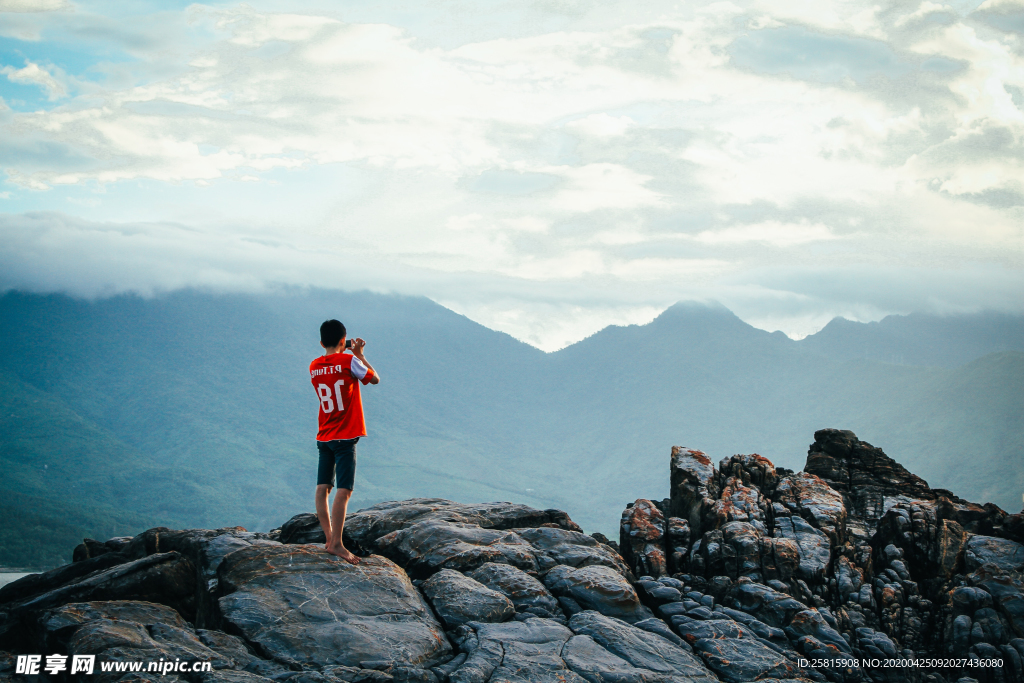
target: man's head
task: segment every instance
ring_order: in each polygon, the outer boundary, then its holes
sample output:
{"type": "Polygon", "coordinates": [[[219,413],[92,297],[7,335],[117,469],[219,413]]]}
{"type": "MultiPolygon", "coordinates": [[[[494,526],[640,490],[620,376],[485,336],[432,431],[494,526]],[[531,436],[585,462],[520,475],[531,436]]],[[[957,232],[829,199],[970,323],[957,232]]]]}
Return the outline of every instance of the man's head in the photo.
{"type": "Polygon", "coordinates": [[[331,319],[324,322],[320,327],[320,341],[322,346],[326,349],[337,347],[346,337],[347,332],[345,326],[338,320],[331,319]]]}

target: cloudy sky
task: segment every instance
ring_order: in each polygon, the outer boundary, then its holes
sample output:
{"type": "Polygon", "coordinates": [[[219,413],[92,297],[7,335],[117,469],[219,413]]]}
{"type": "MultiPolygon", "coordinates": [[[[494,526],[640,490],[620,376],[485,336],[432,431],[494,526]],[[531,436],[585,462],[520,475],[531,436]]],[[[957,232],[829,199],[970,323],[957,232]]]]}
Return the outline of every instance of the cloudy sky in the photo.
{"type": "Polygon", "coordinates": [[[889,1],[790,0],[632,3],[584,0],[183,3],[0,0],[0,286],[98,296],[127,291],[154,293],[192,286],[242,292],[295,284],[425,295],[482,323],[551,351],[613,323],[645,322],[677,299],[718,300],[752,324],[800,338],[836,316],[872,321],[892,312],[1024,311],[1024,0],[889,1]]]}

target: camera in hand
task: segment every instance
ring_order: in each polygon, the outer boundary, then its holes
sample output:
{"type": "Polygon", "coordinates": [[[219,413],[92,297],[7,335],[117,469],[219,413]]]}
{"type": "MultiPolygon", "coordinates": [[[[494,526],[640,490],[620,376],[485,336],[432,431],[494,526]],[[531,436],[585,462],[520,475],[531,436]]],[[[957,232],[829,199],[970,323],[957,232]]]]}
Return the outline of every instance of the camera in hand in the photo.
{"type": "Polygon", "coordinates": [[[345,345],[345,349],[351,349],[353,344],[353,343],[352,339],[347,339],[345,345]]]}

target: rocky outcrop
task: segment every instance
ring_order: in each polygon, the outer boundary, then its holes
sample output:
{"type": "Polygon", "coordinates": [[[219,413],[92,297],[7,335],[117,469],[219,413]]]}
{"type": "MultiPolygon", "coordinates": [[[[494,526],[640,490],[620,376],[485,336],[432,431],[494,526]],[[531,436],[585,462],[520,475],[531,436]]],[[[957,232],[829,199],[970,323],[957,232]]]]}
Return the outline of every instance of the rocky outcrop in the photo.
{"type": "Polygon", "coordinates": [[[268,534],[248,532],[243,527],[234,527],[211,530],[196,529],[177,531],[161,527],[148,530],[121,546],[123,554],[130,558],[143,558],[158,553],[175,552],[189,559],[196,570],[194,600],[195,622],[198,626],[216,628],[220,626],[215,602],[219,594],[217,572],[220,564],[227,555],[237,550],[253,546],[280,545],[268,534]]]}
{"type": "Polygon", "coordinates": [[[0,604],[11,605],[75,582],[90,574],[125,563],[129,559],[120,553],[105,553],[93,558],[85,558],[39,574],[30,574],[0,588],[0,604]]]}
{"type": "Polygon", "coordinates": [[[77,563],[109,553],[121,553],[131,541],[132,537],[127,537],[116,537],[103,542],[88,538],[84,539],[82,544],[76,546],[72,553],[72,562],[77,563]]]}
{"type": "Polygon", "coordinates": [[[438,572],[424,582],[420,588],[447,630],[451,630],[468,622],[491,622],[498,623],[511,619],[516,613],[515,607],[508,597],[457,571],[446,569],[438,572]]]}
{"type": "Polygon", "coordinates": [[[286,666],[358,665],[362,662],[385,659],[420,666],[434,665],[449,658],[450,648],[439,623],[404,571],[386,558],[371,557],[354,566],[311,546],[279,545],[247,548],[228,555],[218,570],[223,596],[218,601],[226,630],[241,635],[262,654],[286,666]],[[386,656],[382,656],[382,643],[390,644],[386,656]]]}
{"type": "Polygon", "coordinates": [[[969,665],[952,671],[917,667],[885,672],[841,666],[850,658],[961,657],[1002,662],[977,680],[1022,681],[1019,646],[1024,645],[1024,597],[1021,592],[1024,563],[1020,515],[1008,515],[992,504],[978,505],[931,487],[880,450],[845,430],[827,429],[816,432],[803,473],[777,470],[760,455],[741,455],[723,459],[716,470],[703,452],[675,446],[671,455],[671,494],[664,522],[642,498],[627,508],[622,517],[622,540],[636,539],[624,554],[636,571],[655,566],[644,558],[670,557],[671,576],[682,584],[676,598],[659,582],[662,575],[652,571],[638,579],[639,593],[694,649],[700,649],[707,665],[725,680],[798,675],[793,670],[744,669],[738,647],[755,637],[792,663],[801,657],[821,663],[817,670],[798,674],[835,680],[952,680],[979,672],[969,665]],[[670,539],[669,522],[673,517],[685,522],[690,541],[670,539]],[[711,639],[714,649],[696,647],[702,639],[711,639]],[[715,661],[730,661],[726,670],[715,669],[715,661]]]}
{"type": "Polygon", "coordinates": [[[576,568],[560,565],[553,568],[544,575],[545,585],[558,599],[568,616],[584,610],[591,610],[632,623],[654,616],[649,609],[642,605],[634,588],[627,579],[610,568],[598,565],[576,568]]]}
{"type": "Polygon", "coordinates": [[[467,575],[488,588],[500,593],[511,601],[516,612],[527,613],[546,618],[563,618],[559,603],[538,579],[510,565],[487,563],[467,575]]]}
{"type": "Polygon", "coordinates": [[[583,683],[584,679],[574,672],[562,657],[564,646],[574,633],[566,627],[551,620],[537,618],[500,624],[474,623],[463,627],[454,634],[456,645],[468,655],[463,664],[448,677],[452,683],[467,683],[479,681],[537,681],[562,680],[568,683],[583,683]]]}
{"type": "Polygon", "coordinates": [[[773,496],[775,517],[793,516],[799,517],[827,535],[833,545],[844,543],[846,536],[846,507],[843,497],[824,480],[817,476],[808,472],[800,472],[783,478],[774,489],[773,496]]]}
{"type": "MultiPolygon", "coordinates": [[[[50,589],[37,593],[33,590],[27,595],[4,606],[9,615],[31,614],[41,610],[69,603],[102,600],[144,600],[168,604],[188,619],[194,619],[196,574],[195,566],[186,558],[176,552],[159,553],[94,571],[83,576],[74,578],[60,586],[52,586],[52,580],[40,583],[50,589]]],[[[14,582],[10,593],[17,594],[20,588],[14,582]]]]}
{"type": "Polygon", "coordinates": [[[592,641],[646,675],[644,680],[688,680],[697,683],[711,683],[715,678],[692,653],[690,649],[674,645],[670,640],[646,630],[626,627],[622,622],[594,612],[583,612],[573,616],[568,625],[579,636],[589,637],[592,641]]]}
{"type": "Polygon", "coordinates": [[[668,500],[639,498],[622,512],[618,545],[599,534],[587,535],[563,512],[508,503],[462,504],[437,498],[382,503],[350,515],[344,540],[363,560],[354,566],[326,553],[318,520],[310,513],[297,515],[269,534],[252,533],[238,527],[212,530],[151,529],[135,537],[85,541],[73,551],[73,564],[26,577],[0,590],[0,666],[0,681],[8,680],[14,653],[91,654],[101,661],[209,661],[211,672],[166,675],[99,673],[94,680],[250,683],[326,683],[345,682],[494,683],[505,681],[616,683],[815,681],[1023,682],[1024,669],[1024,513],[1014,516],[934,488],[849,431],[826,429],[815,433],[804,472],[793,473],[756,454],[728,456],[716,464],[703,452],[677,446],[671,451],[668,500]],[[951,666],[861,667],[857,661],[944,657],[951,666]]]}
{"type": "Polygon", "coordinates": [[[526,571],[537,572],[540,568],[537,555],[533,547],[513,531],[486,529],[470,524],[446,522],[431,520],[418,523],[391,533],[376,540],[374,544],[380,553],[407,567],[409,572],[417,578],[426,577],[442,569],[452,569],[464,572],[473,570],[486,563],[493,562],[512,565],[526,571]]]}
{"type": "Polygon", "coordinates": [[[671,452],[670,471],[670,516],[680,518],[687,521],[692,534],[699,538],[714,517],[712,512],[719,497],[719,480],[711,460],[702,452],[698,450],[673,447],[671,452]]]}
{"type": "MultiPolygon", "coordinates": [[[[175,531],[159,527],[112,546],[85,544],[73,565],[11,584],[3,610],[3,648],[30,653],[42,648],[61,654],[92,654],[104,661],[189,659],[211,662],[213,671],[160,680],[321,683],[339,681],[377,681],[618,680],[616,672],[630,671],[635,681],[678,680],[669,664],[641,663],[637,642],[671,663],[682,657],[698,680],[715,680],[712,674],[640,600],[632,582],[635,577],[611,544],[583,534],[565,513],[506,503],[463,505],[449,501],[422,499],[378,505],[351,515],[351,545],[365,556],[354,566],[325,553],[314,515],[298,515],[272,534],[253,534],[239,528],[175,531]],[[590,613],[605,620],[635,646],[615,654],[589,636],[578,636],[569,625],[571,616],[590,613]]],[[[131,674],[142,681],[152,674],[131,674]]]]}
{"type": "Polygon", "coordinates": [[[656,503],[646,499],[638,499],[621,514],[619,547],[625,560],[638,575],[648,575],[657,577],[669,575],[668,556],[670,552],[666,549],[665,537],[667,532],[665,516],[656,503]]]}
{"type": "MultiPolygon", "coordinates": [[[[130,601],[111,601],[71,604],[45,612],[39,617],[38,626],[48,652],[65,652],[69,655],[95,655],[99,661],[159,661],[192,660],[209,661],[214,670],[243,668],[247,663],[209,646],[203,642],[195,629],[183,619],[177,611],[168,607],[151,603],[130,601]]],[[[118,680],[124,673],[114,675],[98,672],[97,680],[118,680]]],[[[278,673],[282,668],[264,669],[267,673],[278,673]]]]}
{"type": "Polygon", "coordinates": [[[815,441],[810,447],[804,472],[821,478],[830,488],[843,496],[845,508],[850,515],[873,521],[879,519],[894,501],[932,500],[937,496],[923,479],[911,473],[881,450],[859,440],[853,432],[847,430],[826,429],[815,432],[815,441]]]}

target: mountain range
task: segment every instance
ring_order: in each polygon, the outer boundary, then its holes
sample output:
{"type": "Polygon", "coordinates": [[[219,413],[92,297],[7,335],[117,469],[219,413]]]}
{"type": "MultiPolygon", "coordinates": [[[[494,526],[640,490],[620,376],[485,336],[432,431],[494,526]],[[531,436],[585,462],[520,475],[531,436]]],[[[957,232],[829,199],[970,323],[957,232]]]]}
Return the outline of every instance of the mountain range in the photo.
{"type": "Polygon", "coordinates": [[[312,506],[317,399],[309,384],[307,365],[319,353],[318,326],[324,318],[337,317],[368,342],[367,355],[383,379],[362,392],[370,435],[359,443],[354,507],[414,496],[451,498],[463,502],[507,500],[539,507],[571,508],[584,529],[612,534],[621,508],[639,496],[668,495],[665,474],[671,445],[699,448],[715,459],[757,450],[780,466],[800,468],[816,428],[849,428],[937,486],[1016,512],[1024,486],[1024,317],[989,312],[947,317],[913,314],[865,324],[836,319],[818,333],[799,341],[753,328],[719,305],[678,303],[647,325],[609,328],[550,355],[421,298],[319,290],[289,290],[251,295],[182,291],[150,298],[127,295],[88,301],[62,295],[7,292],[0,299],[0,461],[4,524],[0,531],[0,565],[45,566],[63,563],[82,536],[104,538],[156,526],[212,528],[237,523],[263,531],[312,506]]]}

